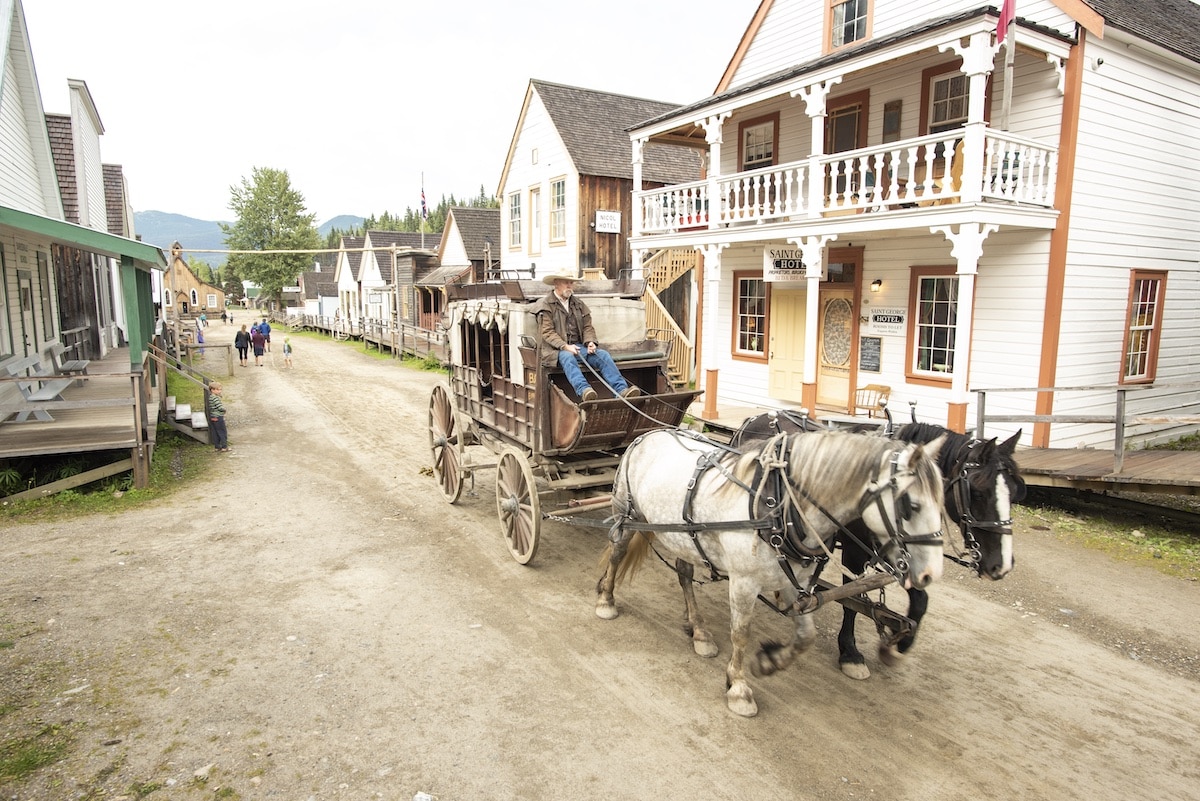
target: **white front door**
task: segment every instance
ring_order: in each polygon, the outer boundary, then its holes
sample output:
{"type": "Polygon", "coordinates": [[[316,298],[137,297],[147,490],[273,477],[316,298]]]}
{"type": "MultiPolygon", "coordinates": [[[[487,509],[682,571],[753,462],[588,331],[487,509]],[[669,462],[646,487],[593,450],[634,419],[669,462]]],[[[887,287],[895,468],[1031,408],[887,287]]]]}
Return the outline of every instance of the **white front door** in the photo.
{"type": "Polygon", "coordinates": [[[771,398],[801,403],[803,399],[806,310],[807,292],[803,289],[781,289],[785,284],[776,284],[771,291],[770,324],[768,347],[768,360],[769,380],[768,393],[771,398]]]}

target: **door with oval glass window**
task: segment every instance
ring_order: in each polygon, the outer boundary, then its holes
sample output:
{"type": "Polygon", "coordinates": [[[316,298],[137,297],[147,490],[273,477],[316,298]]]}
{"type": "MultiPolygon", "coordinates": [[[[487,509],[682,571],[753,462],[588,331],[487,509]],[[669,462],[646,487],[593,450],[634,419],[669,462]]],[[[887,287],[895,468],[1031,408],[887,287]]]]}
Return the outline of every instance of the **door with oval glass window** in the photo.
{"type": "Polygon", "coordinates": [[[840,248],[830,250],[826,266],[826,279],[820,286],[818,329],[818,362],[816,400],[818,407],[847,413],[851,413],[858,354],[857,340],[858,336],[858,277],[861,273],[862,248],[840,248]]]}

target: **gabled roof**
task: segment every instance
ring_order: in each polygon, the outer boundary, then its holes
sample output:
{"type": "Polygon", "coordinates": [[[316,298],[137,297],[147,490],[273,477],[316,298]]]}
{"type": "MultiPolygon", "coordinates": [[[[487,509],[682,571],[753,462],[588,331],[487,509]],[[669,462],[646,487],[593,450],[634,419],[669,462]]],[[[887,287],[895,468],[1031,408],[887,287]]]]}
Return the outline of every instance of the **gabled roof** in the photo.
{"type": "MultiPolygon", "coordinates": [[[[820,56],[809,61],[788,66],[776,72],[727,90],[655,118],[647,118],[638,127],[651,125],[677,117],[681,120],[693,120],[705,109],[744,95],[750,95],[778,84],[785,84],[803,76],[867,54],[882,51],[913,38],[929,34],[942,28],[952,28],[972,19],[990,14],[999,17],[996,8],[985,6],[974,9],[969,9],[950,15],[926,20],[909,27],[881,37],[869,39],[833,53],[820,56]]],[[[1022,28],[1036,31],[1042,35],[1063,41],[1074,41],[1060,32],[1022,21],[1022,28]]],[[[695,127],[690,135],[702,142],[705,134],[702,128],[695,127]]],[[[730,76],[737,65],[731,63],[729,72],[730,76]]],[[[765,0],[764,6],[772,1],[765,0]]]]}
{"type": "MultiPolygon", "coordinates": [[[[576,170],[580,175],[621,179],[632,179],[632,145],[628,130],[643,120],[662,115],[676,108],[678,104],[573,87],[534,79],[530,81],[508,151],[499,186],[503,189],[520,134],[524,127],[531,103],[535,95],[541,100],[576,170]]],[[[653,156],[644,159],[643,181],[666,184],[680,183],[697,179],[700,174],[700,155],[690,148],[666,146],[655,143],[651,145],[653,156]]]]}
{"type": "Polygon", "coordinates": [[[390,249],[393,245],[400,251],[435,249],[441,238],[440,233],[427,233],[423,235],[419,232],[377,231],[367,231],[363,247],[375,248],[374,255],[380,274],[380,278],[386,283],[392,283],[392,262],[389,254],[380,250],[381,248],[390,249]]]}
{"type": "MultiPolygon", "coordinates": [[[[678,108],[680,104],[645,99],[533,80],[531,85],[541,99],[580,175],[632,179],[632,144],[627,130],[644,120],[678,108]]],[[[654,158],[647,158],[642,180],[668,184],[681,183],[699,178],[699,155],[690,148],[666,148],[654,158]]]]}
{"type": "Polygon", "coordinates": [[[62,201],[54,172],[54,161],[45,125],[44,109],[37,81],[22,3],[0,0],[0,91],[4,95],[2,101],[8,112],[6,116],[17,124],[18,129],[3,138],[4,146],[17,142],[28,148],[25,152],[10,153],[6,150],[2,155],[6,161],[27,156],[31,159],[30,165],[18,164],[21,168],[33,169],[39,196],[33,197],[15,195],[0,188],[0,202],[35,215],[46,215],[62,220],[62,201]],[[29,137],[22,142],[22,133],[29,137]]]}
{"type": "MultiPolygon", "coordinates": [[[[1200,28],[1200,6],[1193,0],[1083,0],[1082,4],[1054,1],[1057,6],[1077,22],[1102,39],[1105,24],[1133,34],[1195,62],[1200,62],[1200,38],[1196,33],[1200,28]],[[1088,14],[1083,6],[1092,8],[1104,21],[1099,24],[1088,14]]],[[[741,39],[716,88],[714,96],[721,96],[729,87],[733,76],[766,18],[775,0],[762,0],[741,39]]],[[[968,16],[986,12],[1000,15],[995,4],[964,12],[968,16]]]]}
{"type": "Polygon", "coordinates": [[[341,247],[346,249],[345,255],[347,265],[350,269],[351,273],[351,279],[355,281],[359,280],[359,275],[362,257],[362,249],[365,241],[364,237],[343,236],[341,239],[341,247]]]}
{"type": "MultiPolygon", "coordinates": [[[[462,241],[467,258],[473,261],[483,261],[485,257],[485,246],[490,243],[492,258],[498,259],[501,240],[501,212],[499,208],[454,207],[449,210],[450,215],[462,241]]],[[[446,227],[447,232],[452,228],[448,219],[446,227]]]]}
{"type": "Polygon", "coordinates": [[[1190,0],[1086,0],[1087,4],[1103,17],[1106,25],[1125,31],[1200,64],[1200,6],[1190,0]]]}

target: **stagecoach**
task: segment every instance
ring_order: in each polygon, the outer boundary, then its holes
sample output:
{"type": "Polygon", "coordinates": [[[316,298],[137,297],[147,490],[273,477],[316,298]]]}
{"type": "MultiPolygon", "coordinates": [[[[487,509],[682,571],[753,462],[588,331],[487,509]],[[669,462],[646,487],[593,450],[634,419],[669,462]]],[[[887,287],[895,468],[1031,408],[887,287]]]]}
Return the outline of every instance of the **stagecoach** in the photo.
{"type": "Polygon", "coordinates": [[[699,391],[677,388],[668,377],[670,341],[647,327],[641,279],[580,281],[574,291],[588,303],[602,345],[613,357],[625,378],[644,393],[638,398],[619,398],[584,366],[597,399],[579,402],[560,369],[539,364],[537,323],[532,309],[548,289],[541,281],[517,280],[450,286],[445,316],[450,349],[449,383],[434,388],[429,403],[429,436],[434,475],[441,491],[450,503],[458,502],[466,482],[479,470],[496,469],[496,507],[505,543],[516,562],[527,564],[536,556],[543,519],[551,518],[593,525],[586,513],[607,510],[615,470],[625,448],[648,430],[678,427],[699,391]]]}

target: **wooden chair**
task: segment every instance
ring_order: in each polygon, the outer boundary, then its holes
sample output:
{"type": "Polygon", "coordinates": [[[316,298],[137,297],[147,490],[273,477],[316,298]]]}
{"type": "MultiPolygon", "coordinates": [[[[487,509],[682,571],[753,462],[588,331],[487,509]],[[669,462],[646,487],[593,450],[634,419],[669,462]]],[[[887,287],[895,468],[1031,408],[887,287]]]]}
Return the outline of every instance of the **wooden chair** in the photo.
{"type": "Polygon", "coordinates": [[[855,413],[861,410],[866,411],[869,417],[883,416],[884,409],[887,405],[890,397],[890,386],[875,384],[869,384],[856,390],[855,397],[855,413]]]}

